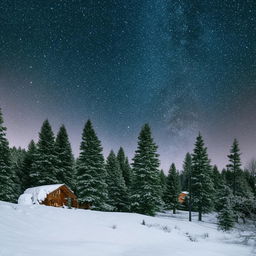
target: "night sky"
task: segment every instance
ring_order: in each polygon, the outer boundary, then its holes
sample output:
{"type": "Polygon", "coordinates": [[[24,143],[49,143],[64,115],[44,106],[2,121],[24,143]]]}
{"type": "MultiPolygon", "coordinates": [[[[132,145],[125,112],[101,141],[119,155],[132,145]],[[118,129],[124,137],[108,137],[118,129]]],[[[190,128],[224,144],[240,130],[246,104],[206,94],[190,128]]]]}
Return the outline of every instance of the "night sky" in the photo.
{"type": "Polygon", "coordinates": [[[0,103],[8,130],[9,145],[26,147],[31,139],[38,140],[38,133],[44,119],[48,118],[56,133],[62,122],[67,126],[75,156],[78,156],[82,130],[86,120],[90,118],[103,145],[105,155],[112,149],[117,150],[121,144],[129,156],[133,156],[141,126],[146,122],[151,125],[155,141],[159,145],[162,167],[166,170],[173,160],[180,169],[186,151],[192,151],[196,135],[200,129],[205,140],[212,163],[224,167],[227,161],[226,156],[235,136],[239,141],[244,165],[256,154],[256,0],[104,0],[46,0],[42,1],[22,0],[1,0],[0,8],[0,103]]]}

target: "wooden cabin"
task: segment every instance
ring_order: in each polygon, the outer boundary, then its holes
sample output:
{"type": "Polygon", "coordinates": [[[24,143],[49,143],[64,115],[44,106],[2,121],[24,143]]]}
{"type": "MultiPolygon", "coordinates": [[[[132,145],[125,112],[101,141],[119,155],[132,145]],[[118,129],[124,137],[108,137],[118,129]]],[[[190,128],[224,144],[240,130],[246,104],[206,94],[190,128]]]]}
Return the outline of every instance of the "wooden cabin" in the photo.
{"type": "Polygon", "coordinates": [[[18,203],[23,204],[41,204],[49,206],[60,207],[66,206],[71,207],[78,208],[78,201],[76,196],[71,189],[70,189],[64,184],[55,184],[53,185],[48,185],[35,187],[26,189],[24,193],[19,198],[18,203]]]}
{"type": "Polygon", "coordinates": [[[185,201],[185,200],[189,193],[186,191],[184,191],[180,193],[178,197],[178,199],[179,203],[183,204],[185,201]]]}
{"type": "Polygon", "coordinates": [[[60,207],[65,206],[69,206],[69,203],[71,207],[78,208],[78,203],[76,195],[65,185],[63,185],[48,194],[44,201],[43,200],[41,204],[43,204],[49,206],[60,207]]]}

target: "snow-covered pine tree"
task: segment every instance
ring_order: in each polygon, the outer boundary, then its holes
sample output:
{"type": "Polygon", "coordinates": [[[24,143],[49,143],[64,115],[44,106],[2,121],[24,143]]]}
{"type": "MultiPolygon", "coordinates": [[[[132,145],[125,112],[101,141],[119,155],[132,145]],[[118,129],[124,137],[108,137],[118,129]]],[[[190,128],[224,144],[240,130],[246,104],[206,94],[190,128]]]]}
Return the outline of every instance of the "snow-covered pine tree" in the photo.
{"type": "Polygon", "coordinates": [[[189,221],[192,221],[192,200],[191,185],[192,167],[192,158],[190,153],[186,153],[186,155],[183,164],[183,170],[181,175],[181,186],[183,191],[185,191],[189,192],[188,196],[186,198],[185,196],[185,201],[183,205],[188,209],[189,213],[189,221]]]}
{"type": "Polygon", "coordinates": [[[253,160],[252,158],[247,166],[247,172],[245,176],[246,176],[247,181],[251,188],[252,192],[253,192],[255,197],[256,197],[256,160],[254,157],[253,160]]]}
{"type": "Polygon", "coordinates": [[[162,200],[163,200],[165,191],[166,189],[167,178],[163,170],[161,168],[160,175],[159,173],[160,177],[161,193],[162,200]]]}
{"type": "Polygon", "coordinates": [[[230,174],[232,182],[232,187],[233,195],[236,196],[247,196],[251,192],[248,184],[246,180],[243,172],[241,168],[241,162],[240,155],[241,155],[238,142],[235,138],[231,148],[230,153],[228,156],[229,160],[229,164],[227,166],[228,171],[226,172],[230,172],[230,174]]]}
{"type": "Polygon", "coordinates": [[[38,148],[35,155],[35,160],[33,164],[32,165],[32,169],[30,173],[30,177],[32,178],[32,182],[37,186],[42,185],[57,184],[58,182],[57,176],[56,161],[56,155],[54,147],[55,141],[54,135],[50,124],[48,120],[45,120],[42,125],[41,130],[39,134],[39,140],[37,146],[38,148]]]}
{"type": "Polygon", "coordinates": [[[232,188],[234,196],[235,196],[238,194],[238,190],[240,190],[238,182],[239,182],[239,176],[241,171],[240,166],[241,168],[240,152],[239,145],[237,139],[234,139],[230,152],[229,156],[228,154],[229,161],[229,165],[228,163],[227,168],[232,174],[232,188]]]}
{"type": "Polygon", "coordinates": [[[191,154],[189,153],[187,153],[184,160],[183,166],[183,170],[181,174],[181,186],[183,191],[188,191],[189,189],[189,180],[191,172],[192,166],[192,161],[191,154]]]}
{"type": "Polygon", "coordinates": [[[150,128],[148,124],[145,124],[142,129],[138,138],[138,146],[133,159],[133,175],[132,194],[131,198],[132,204],[132,211],[140,213],[150,215],[154,215],[157,210],[161,207],[162,203],[161,196],[161,192],[159,172],[159,161],[157,151],[157,147],[152,138],[150,128]]]}
{"type": "Polygon", "coordinates": [[[208,158],[207,149],[204,145],[203,139],[200,133],[196,139],[195,147],[192,156],[192,176],[191,180],[192,192],[193,207],[195,207],[199,213],[198,218],[199,221],[202,221],[202,213],[206,213],[211,211],[213,206],[214,188],[213,186],[211,170],[210,161],[208,158]]]}
{"type": "Polygon", "coordinates": [[[178,197],[180,193],[180,185],[179,174],[176,170],[175,164],[173,162],[169,170],[167,178],[165,194],[164,195],[164,200],[166,208],[171,209],[173,210],[173,214],[175,214],[178,206],[178,197]]]}
{"type": "Polygon", "coordinates": [[[215,191],[216,190],[217,190],[221,188],[223,184],[223,180],[220,172],[219,171],[217,166],[215,164],[212,168],[212,179],[215,191]]]}
{"type": "Polygon", "coordinates": [[[234,139],[230,152],[228,156],[229,160],[229,164],[227,165],[226,178],[227,183],[230,185],[234,196],[232,204],[236,222],[238,222],[241,217],[245,222],[245,218],[247,214],[245,210],[249,201],[247,200],[252,197],[252,192],[249,185],[247,180],[246,179],[245,174],[241,168],[241,159],[240,157],[241,155],[238,142],[237,139],[234,139]],[[232,182],[227,182],[230,181],[232,182]]]}
{"type": "Polygon", "coordinates": [[[131,187],[133,176],[133,170],[129,162],[129,160],[127,156],[125,158],[124,169],[125,171],[124,172],[126,177],[130,177],[126,179],[125,183],[127,183],[126,185],[128,189],[131,187]]]}
{"type": "Polygon", "coordinates": [[[130,188],[132,180],[132,170],[129,164],[128,158],[125,155],[125,153],[122,147],[120,147],[120,148],[117,155],[117,159],[119,163],[123,178],[124,178],[125,184],[127,188],[130,188]]]}
{"type": "Polygon", "coordinates": [[[224,182],[221,174],[219,171],[217,166],[215,164],[212,168],[212,179],[215,192],[214,195],[214,206],[216,209],[216,204],[218,201],[219,191],[223,186],[224,182]]]}
{"type": "Polygon", "coordinates": [[[218,226],[221,230],[226,231],[227,231],[233,228],[235,221],[235,216],[233,211],[232,202],[232,193],[229,187],[225,185],[222,185],[218,192],[218,201],[217,205],[218,213],[218,226]]]}
{"type": "Polygon", "coordinates": [[[113,210],[116,211],[128,211],[129,209],[129,201],[127,188],[120,168],[119,163],[117,159],[112,149],[107,159],[106,166],[107,177],[108,193],[108,201],[111,206],[113,206],[113,210]]]}
{"type": "Polygon", "coordinates": [[[14,175],[14,177],[13,181],[15,185],[15,201],[17,201],[17,200],[20,195],[24,190],[23,183],[23,178],[24,176],[22,166],[26,152],[24,149],[14,147],[10,149],[11,155],[11,168],[14,175]]]}
{"type": "Polygon", "coordinates": [[[247,170],[244,171],[244,175],[245,179],[247,182],[250,188],[250,189],[254,195],[255,197],[256,195],[256,177],[251,171],[247,169],[247,170]]]}
{"type": "Polygon", "coordinates": [[[92,124],[90,120],[88,120],[84,128],[82,136],[82,141],[80,147],[80,155],[76,167],[76,187],[78,198],[80,203],[89,205],[93,209],[107,209],[107,194],[106,173],[102,151],[101,143],[96,134],[93,128],[92,124]]]}
{"type": "Polygon", "coordinates": [[[33,165],[36,159],[37,147],[33,139],[29,144],[28,147],[28,149],[25,155],[22,165],[22,174],[23,174],[22,178],[22,182],[23,190],[27,189],[27,188],[36,186],[35,180],[31,177],[31,173],[33,173],[32,168],[33,165]]]}
{"type": "Polygon", "coordinates": [[[55,146],[55,151],[57,158],[56,166],[57,170],[57,175],[58,183],[63,184],[65,184],[72,189],[73,189],[74,185],[73,183],[74,173],[74,158],[73,156],[71,147],[66,129],[64,125],[63,124],[60,128],[58,133],[56,137],[55,146]]]}
{"type": "Polygon", "coordinates": [[[1,109],[0,110],[0,200],[4,201],[13,202],[15,201],[15,185],[13,181],[14,179],[14,174],[12,169],[11,168],[11,158],[8,140],[7,141],[6,134],[6,127],[4,126],[4,122],[1,109]]]}

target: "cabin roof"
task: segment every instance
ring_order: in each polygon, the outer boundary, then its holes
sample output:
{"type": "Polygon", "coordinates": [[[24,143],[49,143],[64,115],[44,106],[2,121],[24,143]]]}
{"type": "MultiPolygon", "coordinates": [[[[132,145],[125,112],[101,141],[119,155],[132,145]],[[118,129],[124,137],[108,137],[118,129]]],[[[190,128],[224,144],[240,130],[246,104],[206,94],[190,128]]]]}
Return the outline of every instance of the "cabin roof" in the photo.
{"type": "Polygon", "coordinates": [[[51,185],[46,185],[29,188],[25,190],[23,194],[19,197],[18,202],[18,203],[23,204],[29,204],[29,197],[32,204],[38,204],[42,202],[46,199],[47,195],[64,185],[65,184],[55,184],[51,185]]]}

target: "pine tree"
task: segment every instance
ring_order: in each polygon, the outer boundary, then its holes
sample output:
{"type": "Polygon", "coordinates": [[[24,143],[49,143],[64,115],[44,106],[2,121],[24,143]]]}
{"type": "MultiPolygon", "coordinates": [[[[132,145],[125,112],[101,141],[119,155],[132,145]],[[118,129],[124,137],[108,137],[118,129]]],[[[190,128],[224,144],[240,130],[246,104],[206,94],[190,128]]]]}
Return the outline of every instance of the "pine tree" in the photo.
{"type": "Polygon", "coordinates": [[[221,174],[222,179],[224,184],[230,187],[231,189],[232,187],[232,183],[233,185],[232,179],[233,181],[233,175],[231,171],[225,168],[223,168],[221,174]]]}
{"type": "Polygon", "coordinates": [[[77,162],[76,172],[77,178],[76,182],[77,188],[76,186],[78,197],[80,202],[89,206],[94,209],[106,209],[107,207],[106,200],[107,202],[107,194],[106,173],[102,151],[101,143],[98,138],[93,128],[92,124],[90,120],[88,120],[84,128],[82,136],[82,140],[80,148],[80,154],[79,158],[77,162]]]}
{"type": "Polygon", "coordinates": [[[192,165],[192,159],[190,153],[187,153],[185,157],[185,159],[183,165],[182,177],[181,182],[182,190],[184,191],[188,191],[189,189],[189,181],[191,173],[192,165]]]}
{"type": "Polygon", "coordinates": [[[226,231],[227,231],[233,228],[235,221],[235,217],[233,212],[232,203],[232,196],[231,191],[228,186],[224,185],[221,186],[223,187],[219,190],[218,197],[218,208],[217,206],[218,212],[218,225],[221,230],[226,231]]]}
{"type": "Polygon", "coordinates": [[[150,128],[148,124],[145,124],[142,129],[138,138],[138,147],[135,153],[135,157],[133,159],[133,175],[132,194],[131,198],[132,202],[132,210],[139,213],[151,215],[154,215],[155,213],[160,207],[162,203],[161,198],[161,191],[159,173],[159,161],[157,151],[157,147],[152,138],[150,128]]]}
{"type": "Polygon", "coordinates": [[[212,169],[212,179],[214,187],[215,190],[221,189],[219,188],[222,186],[223,182],[221,174],[219,171],[217,166],[215,164],[212,169]]]}
{"type": "Polygon", "coordinates": [[[160,181],[161,191],[161,195],[162,199],[164,198],[164,194],[166,190],[167,180],[167,178],[163,170],[161,168],[160,175],[160,181]]]}
{"type": "Polygon", "coordinates": [[[8,140],[7,141],[6,134],[6,128],[4,125],[4,123],[1,108],[0,111],[0,200],[4,201],[13,202],[15,201],[15,192],[14,175],[13,171],[11,168],[11,158],[8,140]]]}
{"type": "Polygon", "coordinates": [[[36,186],[35,180],[33,178],[33,171],[32,169],[36,159],[37,147],[34,141],[33,140],[29,143],[28,148],[28,149],[25,155],[22,165],[22,173],[23,175],[21,179],[22,179],[22,189],[24,190],[30,187],[32,187],[36,186]],[[31,175],[32,173],[32,177],[31,175]]]}
{"type": "Polygon", "coordinates": [[[218,203],[218,199],[219,191],[223,187],[224,183],[221,173],[219,171],[217,166],[215,164],[212,168],[212,179],[215,193],[214,194],[214,206],[216,209],[216,204],[218,203]]]}
{"type": "Polygon", "coordinates": [[[246,181],[249,186],[249,188],[256,197],[256,179],[252,172],[249,170],[245,170],[244,172],[244,176],[246,181]]]}
{"type": "Polygon", "coordinates": [[[36,151],[35,161],[33,164],[30,176],[33,180],[32,182],[36,185],[38,186],[42,185],[57,184],[58,182],[57,176],[56,161],[57,163],[56,155],[54,147],[55,141],[54,135],[50,124],[48,120],[45,120],[42,126],[41,130],[39,134],[39,141],[37,146],[38,148],[37,153],[36,151]]]}
{"type": "Polygon", "coordinates": [[[133,176],[133,170],[130,165],[128,157],[125,157],[125,160],[122,173],[123,173],[123,176],[125,180],[125,183],[128,189],[130,189],[132,184],[133,176]],[[126,180],[125,178],[126,176],[126,180]]]}
{"type": "Polygon", "coordinates": [[[73,189],[74,185],[73,182],[74,162],[74,158],[72,154],[72,151],[68,136],[66,129],[64,125],[62,125],[57,135],[55,143],[55,151],[57,158],[57,162],[56,166],[57,170],[57,175],[58,183],[65,184],[72,189],[73,189]]]}
{"type": "Polygon", "coordinates": [[[194,150],[192,156],[192,180],[191,178],[192,186],[192,190],[193,206],[197,209],[199,214],[197,219],[202,222],[202,214],[212,211],[214,190],[211,172],[210,161],[208,158],[207,149],[204,145],[203,139],[200,133],[197,137],[194,150]]]}
{"type": "Polygon", "coordinates": [[[124,178],[125,184],[127,188],[130,188],[132,180],[132,171],[130,166],[129,163],[128,159],[125,155],[125,153],[122,147],[120,147],[120,148],[117,155],[117,159],[119,163],[123,178],[124,178]]]}
{"type": "Polygon", "coordinates": [[[128,194],[124,179],[118,162],[116,157],[113,151],[111,151],[107,159],[106,167],[107,175],[108,192],[109,204],[114,207],[113,208],[114,211],[128,211],[129,209],[128,207],[129,203],[128,198],[128,194]]]}
{"type": "Polygon", "coordinates": [[[174,163],[173,162],[169,170],[167,178],[166,190],[165,192],[164,199],[166,207],[173,210],[173,214],[175,214],[178,206],[178,197],[180,193],[180,184],[179,175],[177,171],[174,163]]]}
{"type": "Polygon", "coordinates": [[[250,192],[249,186],[246,180],[243,172],[241,168],[241,162],[240,155],[241,155],[238,141],[235,139],[231,148],[230,153],[228,156],[229,160],[229,164],[227,166],[228,170],[230,173],[232,183],[232,187],[233,195],[236,196],[247,196],[249,195],[251,191],[250,192]]]}
{"type": "Polygon", "coordinates": [[[192,190],[191,186],[192,172],[192,158],[190,153],[187,153],[183,164],[182,183],[182,189],[183,191],[187,191],[189,192],[188,197],[185,198],[185,203],[184,203],[187,208],[189,212],[189,221],[192,221],[192,190]]]}
{"type": "Polygon", "coordinates": [[[240,149],[239,148],[238,141],[235,139],[232,146],[230,151],[230,155],[228,155],[229,161],[230,162],[227,166],[228,170],[230,170],[232,173],[233,178],[232,180],[232,184],[233,194],[236,196],[238,192],[236,191],[240,188],[237,187],[239,186],[238,183],[240,171],[241,163],[240,156],[241,154],[239,153],[240,149]]]}
{"type": "Polygon", "coordinates": [[[250,186],[252,191],[254,194],[255,197],[256,195],[256,159],[251,159],[251,160],[248,165],[247,168],[247,172],[246,177],[247,181],[250,186]]]}
{"type": "Polygon", "coordinates": [[[11,157],[11,168],[14,175],[13,181],[15,189],[14,191],[15,201],[17,200],[20,195],[24,190],[23,183],[23,179],[24,175],[23,173],[22,166],[26,152],[24,149],[14,147],[10,149],[11,157]]]}

